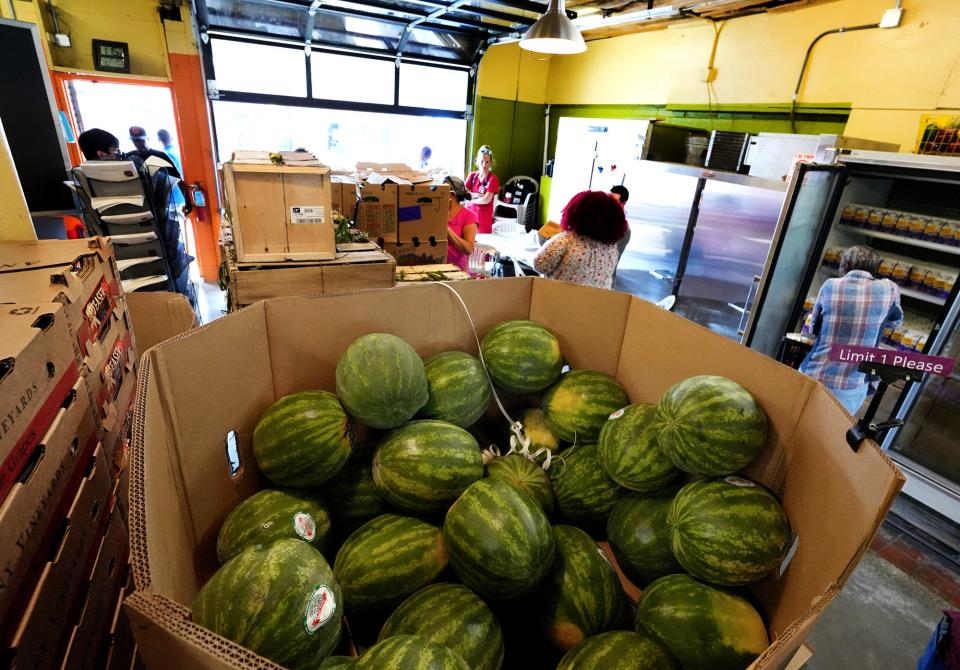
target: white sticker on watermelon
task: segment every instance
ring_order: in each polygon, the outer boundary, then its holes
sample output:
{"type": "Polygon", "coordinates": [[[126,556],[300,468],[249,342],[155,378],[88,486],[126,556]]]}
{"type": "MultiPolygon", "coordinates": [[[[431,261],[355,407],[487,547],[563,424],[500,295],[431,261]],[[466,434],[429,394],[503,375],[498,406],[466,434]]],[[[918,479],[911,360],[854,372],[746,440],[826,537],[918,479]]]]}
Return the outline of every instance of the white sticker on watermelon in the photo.
{"type": "Polygon", "coordinates": [[[295,531],[299,537],[308,542],[313,542],[316,537],[316,522],[310,514],[303,512],[297,512],[293,518],[293,526],[295,531]]]}
{"type": "Polygon", "coordinates": [[[608,420],[614,420],[620,418],[624,413],[627,407],[616,410],[613,413],[609,415],[608,420]]]}
{"type": "Polygon", "coordinates": [[[320,585],[315,589],[306,606],[304,623],[307,634],[313,634],[327,623],[333,616],[337,607],[333,591],[326,585],[320,585]]]}
{"type": "Polygon", "coordinates": [[[724,481],[730,484],[735,486],[747,488],[751,488],[756,486],[753,482],[746,479],[734,476],[728,476],[724,478],[724,481]]]}

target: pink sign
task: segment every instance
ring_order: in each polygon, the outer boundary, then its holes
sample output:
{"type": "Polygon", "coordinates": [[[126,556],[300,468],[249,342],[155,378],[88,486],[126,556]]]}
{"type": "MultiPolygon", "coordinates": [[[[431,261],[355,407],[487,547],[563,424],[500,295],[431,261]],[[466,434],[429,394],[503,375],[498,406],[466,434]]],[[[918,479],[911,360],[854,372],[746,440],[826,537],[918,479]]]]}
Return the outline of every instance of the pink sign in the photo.
{"type": "Polygon", "coordinates": [[[864,362],[886,365],[947,377],[951,376],[955,363],[954,359],[944,357],[932,356],[918,353],[852,345],[833,345],[830,354],[830,361],[846,362],[858,364],[864,362]]]}

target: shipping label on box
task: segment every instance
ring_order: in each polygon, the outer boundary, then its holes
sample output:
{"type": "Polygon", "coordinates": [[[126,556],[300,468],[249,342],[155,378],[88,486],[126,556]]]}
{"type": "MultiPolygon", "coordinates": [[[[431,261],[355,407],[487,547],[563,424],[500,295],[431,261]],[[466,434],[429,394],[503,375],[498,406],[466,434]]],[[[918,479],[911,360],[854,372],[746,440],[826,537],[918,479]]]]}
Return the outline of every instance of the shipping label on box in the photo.
{"type": "Polygon", "coordinates": [[[398,242],[403,243],[417,240],[424,242],[431,240],[446,241],[449,196],[450,190],[448,185],[444,184],[423,183],[398,185],[398,242]]]}
{"type": "Polygon", "coordinates": [[[394,257],[398,266],[424,265],[446,263],[448,244],[445,238],[442,242],[430,241],[423,243],[419,241],[394,243],[384,243],[383,247],[384,251],[394,257]]]}
{"type": "Polygon", "coordinates": [[[78,381],[61,405],[54,421],[34,451],[33,457],[17,480],[0,510],[0,527],[6,540],[0,544],[0,621],[5,617],[20,585],[30,581],[24,578],[42,551],[43,539],[50,536],[57,519],[58,509],[62,518],[66,510],[61,508],[65,496],[71,502],[80,482],[81,466],[88,462],[99,437],[99,431],[83,381],[78,381]]]}
{"type": "Polygon", "coordinates": [[[383,240],[387,242],[397,242],[397,220],[398,188],[396,184],[376,184],[364,183],[362,187],[355,225],[360,230],[366,233],[371,240],[383,240]]]}
{"type": "Polygon", "coordinates": [[[0,504],[6,496],[31,459],[37,446],[54,420],[65,398],[80,377],[73,339],[68,328],[63,308],[53,303],[38,306],[26,305],[3,305],[0,311],[0,330],[3,334],[0,344],[0,504]]]}
{"type": "Polygon", "coordinates": [[[101,448],[97,446],[87,467],[83,467],[84,477],[56,538],[53,558],[43,565],[39,580],[28,601],[29,605],[19,611],[23,617],[16,623],[12,647],[15,654],[17,667],[44,667],[51,659],[60,658],[66,649],[74,625],[78,620],[95,555],[110,515],[110,502],[112,494],[112,479],[101,448]]]}

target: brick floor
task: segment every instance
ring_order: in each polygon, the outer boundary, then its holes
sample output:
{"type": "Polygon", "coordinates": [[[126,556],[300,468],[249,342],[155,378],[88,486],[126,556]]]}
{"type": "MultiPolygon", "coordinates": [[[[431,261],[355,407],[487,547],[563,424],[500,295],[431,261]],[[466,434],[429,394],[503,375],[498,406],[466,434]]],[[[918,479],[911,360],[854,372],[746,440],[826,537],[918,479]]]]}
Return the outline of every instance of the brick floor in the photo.
{"type": "Polygon", "coordinates": [[[921,544],[897,530],[884,524],[871,544],[871,548],[876,554],[902,571],[921,582],[952,603],[954,607],[960,608],[960,573],[941,557],[931,552],[921,544]]]}

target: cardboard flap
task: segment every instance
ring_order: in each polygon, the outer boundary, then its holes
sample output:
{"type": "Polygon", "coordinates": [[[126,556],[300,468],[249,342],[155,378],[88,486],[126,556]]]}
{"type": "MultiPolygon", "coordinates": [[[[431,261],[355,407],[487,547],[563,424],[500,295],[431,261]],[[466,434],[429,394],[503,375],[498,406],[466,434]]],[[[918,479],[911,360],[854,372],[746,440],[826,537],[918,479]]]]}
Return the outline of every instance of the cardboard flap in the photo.
{"type": "Polygon", "coordinates": [[[0,246],[0,273],[5,272],[54,267],[74,264],[84,255],[93,253],[98,255],[104,263],[110,255],[109,246],[102,238],[95,237],[75,240],[46,240],[19,242],[3,242],[0,246]]]}
{"type": "Polygon", "coordinates": [[[196,315],[184,295],[166,292],[136,292],[126,296],[127,307],[130,313],[132,326],[139,351],[142,353],[159,343],[199,326],[196,315]]]}

